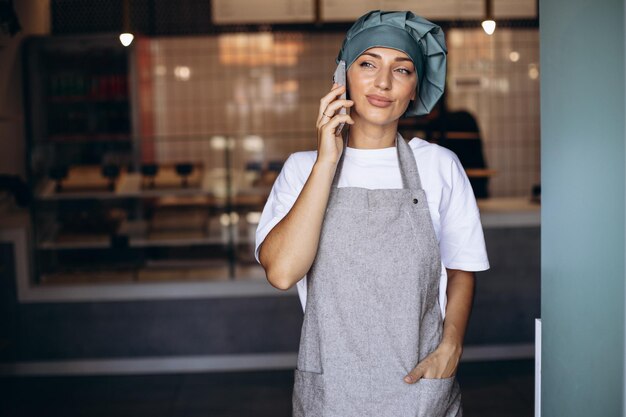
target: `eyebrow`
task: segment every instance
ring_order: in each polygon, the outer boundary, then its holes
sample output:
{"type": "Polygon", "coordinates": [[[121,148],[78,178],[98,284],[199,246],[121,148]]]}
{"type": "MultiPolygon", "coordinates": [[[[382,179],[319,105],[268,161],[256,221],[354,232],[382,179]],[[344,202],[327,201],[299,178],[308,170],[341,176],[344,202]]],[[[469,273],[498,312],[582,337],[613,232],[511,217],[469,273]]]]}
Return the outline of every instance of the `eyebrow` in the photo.
{"type": "MultiPolygon", "coordinates": [[[[379,55],[371,52],[365,52],[361,55],[367,55],[371,56],[375,58],[381,59],[383,58],[379,55]]],[[[396,56],[395,61],[408,61],[412,62],[412,60],[410,58],[406,57],[397,57],[396,56]]]]}

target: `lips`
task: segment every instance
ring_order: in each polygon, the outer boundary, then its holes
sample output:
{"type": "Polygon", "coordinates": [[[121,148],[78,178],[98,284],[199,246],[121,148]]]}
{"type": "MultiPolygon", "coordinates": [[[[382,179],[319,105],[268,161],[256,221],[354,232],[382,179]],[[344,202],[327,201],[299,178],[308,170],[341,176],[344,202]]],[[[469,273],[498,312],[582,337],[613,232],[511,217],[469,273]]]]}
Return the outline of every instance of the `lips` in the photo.
{"type": "Polygon", "coordinates": [[[369,103],[374,106],[383,108],[388,107],[392,105],[393,101],[385,97],[376,95],[366,95],[366,97],[369,103]]]}

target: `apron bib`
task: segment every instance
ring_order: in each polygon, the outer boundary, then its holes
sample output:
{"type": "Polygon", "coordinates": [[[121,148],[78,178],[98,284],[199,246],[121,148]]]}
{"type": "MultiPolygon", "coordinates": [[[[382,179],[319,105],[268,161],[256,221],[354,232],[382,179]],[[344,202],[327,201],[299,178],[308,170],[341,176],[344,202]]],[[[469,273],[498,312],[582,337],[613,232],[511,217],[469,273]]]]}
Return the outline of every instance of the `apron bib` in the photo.
{"type": "Polygon", "coordinates": [[[317,255],[307,275],[307,299],[301,335],[292,401],[293,417],[462,417],[460,388],[455,376],[441,379],[422,379],[411,385],[403,381],[404,376],[439,345],[442,337],[443,325],[438,299],[441,264],[439,247],[412,150],[399,133],[396,142],[403,189],[370,189],[355,187],[337,187],[345,153],[346,141],[334,178],[322,227],[317,255]]]}

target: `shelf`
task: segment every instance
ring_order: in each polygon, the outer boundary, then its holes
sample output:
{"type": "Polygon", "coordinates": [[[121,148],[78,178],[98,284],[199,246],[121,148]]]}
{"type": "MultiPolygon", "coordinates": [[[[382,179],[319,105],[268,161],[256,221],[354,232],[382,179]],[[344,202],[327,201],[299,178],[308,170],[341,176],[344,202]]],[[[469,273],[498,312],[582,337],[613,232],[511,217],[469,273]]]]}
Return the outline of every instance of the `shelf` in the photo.
{"type": "MultiPolygon", "coordinates": [[[[196,228],[189,228],[180,230],[172,229],[150,230],[150,226],[148,222],[143,220],[137,221],[129,221],[123,222],[118,231],[118,234],[129,236],[129,246],[137,248],[148,247],[180,247],[214,245],[228,246],[229,232],[228,228],[221,225],[218,217],[207,219],[207,224],[196,228]]],[[[256,225],[246,225],[238,227],[238,234],[233,241],[237,245],[245,245],[254,244],[249,235],[248,227],[254,227],[256,230],[256,225]]]]}
{"type": "Polygon", "coordinates": [[[105,249],[111,247],[111,236],[107,233],[81,234],[71,233],[62,233],[60,224],[50,224],[40,227],[40,239],[37,243],[37,248],[44,250],[66,250],[89,249],[105,249]]]}
{"type": "Polygon", "coordinates": [[[469,168],[465,169],[466,173],[469,178],[488,178],[497,174],[497,170],[491,169],[469,168]]]}
{"type": "Polygon", "coordinates": [[[75,104],[96,103],[100,103],[111,104],[113,103],[126,104],[130,101],[128,96],[111,97],[107,98],[103,97],[77,96],[48,96],[48,102],[54,104],[75,104]]]}
{"type": "MultiPolygon", "coordinates": [[[[85,191],[56,191],[56,182],[49,179],[42,181],[35,194],[38,199],[46,201],[67,200],[88,199],[103,200],[137,198],[160,198],[191,197],[203,199],[204,201],[196,199],[196,202],[212,206],[225,206],[227,202],[224,194],[222,182],[217,180],[209,173],[205,173],[199,187],[142,189],[142,175],[137,173],[126,173],[121,175],[118,180],[114,191],[103,190],[85,191]]],[[[263,205],[272,187],[265,186],[263,187],[233,187],[234,194],[230,201],[234,205],[263,205]]]]}
{"type": "Polygon", "coordinates": [[[206,236],[208,237],[186,238],[159,239],[145,238],[131,238],[128,246],[137,248],[152,247],[183,247],[194,246],[217,245],[228,245],[222,238],[206,236]]]}
{"type": "Polygon", "coordinates": [[[540,213],[541,209],[541,205],[526,197],[494,197],[496,198],[478,199],[477,203],[481,213],[492,213],[496,212],[501,213],[511,213],[515,214],[521,212],[535,212],[540,213]]]}
{"type": "MultiPolygon", "coordinates": [[[[37,244],[37,248],[43,250],[70,250],[93,249],[107,249],[112,247],[111,242],[112,237],[123,238],[128,237],[128,247],[133,248],[168,247],[217,246],[228,246],[229,233],[228,229],[220,225],[219,218],[215,217],[209,220],[210,224],[209,229],[215,232],[207,234],[203,232],[203,228],[194,229],[150,231],[148,222],[143,220],[122,222],[113,236],[109,234],[79,235],[64,235],[59,232],[60,225],[52,225],[43,240],[37,244]]],[[[234,238],[234,244],[241,247],[254,245],[254,234],[250,234],[249,227],[256,229],[257,225],[253,224],[239,225],[238,235],[234,238]]]]}
{"type": "Polygon", "coordinates": [[[130,134],[126,133],[99,133],[97,134],[78,134],[56,135],[49,135],[45,140],[49,142],[62,143],[81,143],[104,142],[130,142],[132,138],[130,134]]]}
{"type": "Polygon", "coordinates": [[[61,271],[53,273],[42,274],[40,280],[40,284],[45,285],[65,285],[86,284],[93,285],[119,283],[130,283],[135,282],[135,271],[131,270],[122,270],[100,271],[96,270],[82,271],[61,271]]]}
{"type": "MultiPolygon", "coordinates": [[[[105,271],[93,271],[73,270],[59,271],[54,273],[42,274],[40,283],[45,286],[56,286],[78,285],[99,288],[104,285],[126,284],[139,287],[141,284],[156,283],[163,285],[180,283],[190,284],[194,282],[247,282],[256,281],[266,285],[265,272],[261,266],[257,264],[248,266],[238,265],[235,270],[236,279],[229,278],[229,269],[226,262],[212,265],[197,265],[166,267],[159,265],[149,265],[139,268],[129,268],[105,271]]],[[[128,291],[129,287],[124,286],[124,290],[128,291]]]]}
{"type": "Polygon", "coordinates": [[[480,212],[481,222],[484,229],[507,227],[540,227],[541,223],[541,205],[526,197],[511,197],[503,198],[498,198],[478,199],[477,202],[480,212]]]}
{"type": "MultiPolygon", "coordinates": [[[[215,237],[207,236],[207,237],[171,239],[129,238],[129,247],[134,248],[166,247],[214,246],[219,245],[225,246],[229,243],[220,237],[215,237]]],[[[112,247],[110,239],[107,235],[107,239],[97,240],[93,240],[87,239],[83,241],[78,240],[71,242],[61,242],[50,240],[42,241],[36,247],[41,250],[70,250],[93,249],[107,249],[112,247]]],[[[235,245],[240,246],[246,246],[254,243],[246,240],[248,236],[243,236],[239,241],[235,240],[235,245]]]]}
{"type": "Polygon", "coordinates": [[[180,282],[203,281],[230,281],[228,274],[228,265],[217,268],[147,268],[143,268],[137,272],[137,281],[142,282],[180,282]]]}
{"type": "Polygon", "coordinates": [[[101,236],[89,238],[85,236],[85,240],[64,241],[46,240],[41,242],[37,245],[38,249],[49,250],[66,250],[89,249],[105,249],[111,247],[110,236],[101,236]]]}
{"type": "MultiPolygon", "coordinates": [[[[44,180],[36,190],[35,195],[37,199],[46,201],[47,200],[55,201],[60,200],[94,199],[97,200],[106,200],[123,198],[127,198],[126,196],[122,196],[117,193],[118,192],[105,190],[83,191],[70,191],[56,192],[56,182],[51,180],[44,180]]],[[[117,185],[119,188],[119,181],[117,185]]]]}

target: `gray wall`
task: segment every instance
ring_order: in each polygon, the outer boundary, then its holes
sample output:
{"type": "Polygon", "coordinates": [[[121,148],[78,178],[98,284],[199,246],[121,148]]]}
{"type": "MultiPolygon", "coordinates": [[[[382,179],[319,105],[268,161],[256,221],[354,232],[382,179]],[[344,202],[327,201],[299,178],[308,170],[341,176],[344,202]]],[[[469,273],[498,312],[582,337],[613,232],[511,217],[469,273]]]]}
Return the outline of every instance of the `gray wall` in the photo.
{"type": "Polygon", "coordinates": [[[542,327],[542,416],[621,416],[623,412],[624,379],[625,215],[625,146],[625,104],[624,0],[548,0],[540,2],[540,33],[542,148],[542,327]]]}

